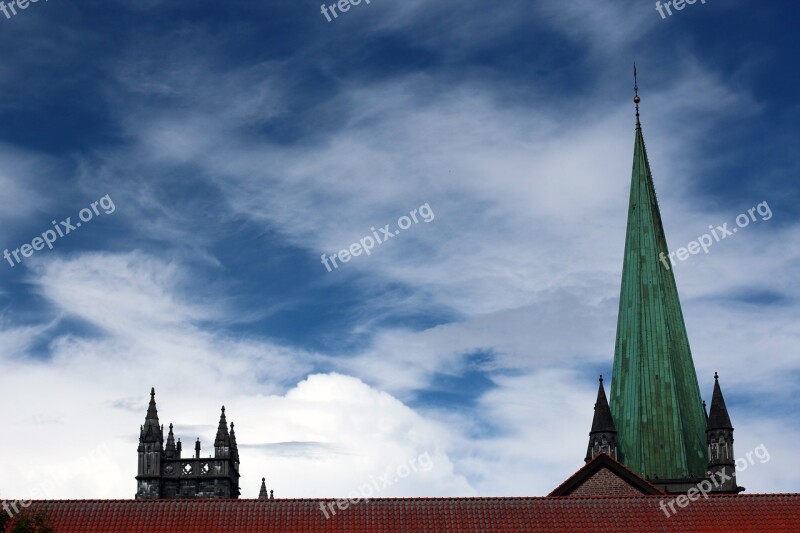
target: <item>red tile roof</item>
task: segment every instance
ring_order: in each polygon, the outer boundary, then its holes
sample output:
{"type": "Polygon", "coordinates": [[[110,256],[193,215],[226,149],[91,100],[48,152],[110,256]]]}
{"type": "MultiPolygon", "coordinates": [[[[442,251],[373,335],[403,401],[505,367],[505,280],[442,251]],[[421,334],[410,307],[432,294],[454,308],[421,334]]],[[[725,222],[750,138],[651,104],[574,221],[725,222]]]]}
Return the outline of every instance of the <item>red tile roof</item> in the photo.
{"type": "Polygon", "coordinates": [[[322,533],[379,533],[450,532],[454,533],[577,532],[718,532],[800,532],[800,494],[765,494],[761,495],[719,495],[691,502],[683,509],[675,506],[676,514],[668,518],[658,504],[663,500],[666,506],[671,498],[664,496],[609,497],[578,498],[562,497],[377,499],[356,503],[326,519],[319,506],[332,500],[287,499],[283,500],[94,500],[35,501],[29,509],[48,511],[57,533],[322,533]]]}

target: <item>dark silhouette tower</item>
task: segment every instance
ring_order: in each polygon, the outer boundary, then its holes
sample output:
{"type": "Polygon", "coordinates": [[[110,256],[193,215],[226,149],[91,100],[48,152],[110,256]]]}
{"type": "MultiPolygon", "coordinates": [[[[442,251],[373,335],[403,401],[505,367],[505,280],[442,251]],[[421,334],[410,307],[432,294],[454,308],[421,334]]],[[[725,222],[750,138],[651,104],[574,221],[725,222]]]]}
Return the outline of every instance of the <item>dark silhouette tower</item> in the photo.
{"type": "Polygon", "coordinates": [[[617,433],[606,396],[603,384],[602,374],[599,379],[599,384],[597,400],[595,404],[593,421],[589,439],[589,443],[586,457],[584,461],[589,462],[602,452],[617,460],[618,458],[617,441],[617,433]]]}
{"type": "Polygon", "coordinates": [[[136,498],[159,498],[161,494],[161,476],[162,460],[164,456],[163,437],[163,426],[160,426],[155,399],[155,392],[153,387],[144,425],[140,426],[140,434],[138,450],[138,458],[137,489],[136,498]]]}
{"type": "Polygon", "coordinates": [[[152,388],[150,401],[144,425],[141,427],[138,452],[139,458],[136,499],[230,498],[238,498],[240,494],[239,483],[239,458],[238,449],[232,424],[229,434],[223,406],[217,434],[214,445],[214,457],[201,458],[201,445],[199,437],[195,444],[195,457],[183,458],[180,438],[176,442],[172,424],[170,424],[166,445],[164,447],[163,428],[159,423],[155,400],[155,392],[152,388]]]}
{"type": "Polygon", "coordinates": [[[738,493],[743,489],[736,484],[735,460],[733,448],[733,428],[721,390],[717,373],[714,374],[715,381],[710,410],[708,418],[707,435],[709,462],[707,476],[717,479],[721,486],[716,491],[738,493]]]}

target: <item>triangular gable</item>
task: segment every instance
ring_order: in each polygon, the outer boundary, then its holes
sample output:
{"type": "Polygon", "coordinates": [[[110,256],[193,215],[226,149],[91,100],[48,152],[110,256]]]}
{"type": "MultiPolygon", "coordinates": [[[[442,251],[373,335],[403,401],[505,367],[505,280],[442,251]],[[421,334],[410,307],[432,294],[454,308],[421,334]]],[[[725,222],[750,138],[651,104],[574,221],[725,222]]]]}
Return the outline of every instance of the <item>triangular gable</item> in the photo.
{"type": "Polygon", "coordinates": [[[600,496],[632,496],[661,494],[665,493],[623,465],[606,454],[601,453],[551,492],[548,496],[570,496],[577,497],[600,496]]]}

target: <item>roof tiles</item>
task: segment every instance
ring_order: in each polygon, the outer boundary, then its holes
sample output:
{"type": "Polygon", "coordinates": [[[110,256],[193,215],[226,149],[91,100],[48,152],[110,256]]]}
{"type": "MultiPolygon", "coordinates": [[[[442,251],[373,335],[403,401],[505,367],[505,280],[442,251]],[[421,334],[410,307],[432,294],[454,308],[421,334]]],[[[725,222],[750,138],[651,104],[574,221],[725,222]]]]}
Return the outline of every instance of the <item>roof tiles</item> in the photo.
{"type": "Polygon", "coordinates": [[[668,517],[659,505],[663,501],[666,509],[671,498],[664,496],[571,498],[565,497],[375,499],[353,504],[326,519],[319,505],[335,501],[311,499],[261,500],[87,500],[34,501],[30,509],[47,511],[57,533],[301,533],[403,533],[426,532],[481,533],[582,532],[595,531],[648,533],[681,531],[800,532],[800,494],[767,494],[763,495],[717,495],[691,502],[683,509],[675,505],[676,514],[668,517]]]}

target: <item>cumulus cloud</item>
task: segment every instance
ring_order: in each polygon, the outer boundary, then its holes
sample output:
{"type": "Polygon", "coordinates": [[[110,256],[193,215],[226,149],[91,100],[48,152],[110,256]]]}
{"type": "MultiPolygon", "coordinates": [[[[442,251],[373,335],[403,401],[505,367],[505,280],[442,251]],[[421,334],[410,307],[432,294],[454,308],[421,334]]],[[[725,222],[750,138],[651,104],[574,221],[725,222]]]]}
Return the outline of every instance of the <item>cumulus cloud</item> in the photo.
{"type": "Polygon", "coordinates": [[[349,376],[314,374],[297,384],[296,378],[309,372],[315,355],[255,340],[237,339],[201,330],[195,323],[214,316],[207,302],[188,302],[178,289],[185,271],[139,252],[124,254],[88,254],[70,259],[57,258],[39,263],[32,279],[58,316],[75,318],[92,326],[97,335],[55,335],[50,344],[50,362],[23,356],[31,335],[43,331],[24,327],[4,331],[8,351],[3,354],[2,390],[15,399],[11,414],[16,433],[32,444],[17,451],[19,461],[3,465],[3,479],[14,480],[3,489],[25,495],[49,479],[55,485],[48,497],[126,497],[135,490],[130,470],[136,447],[137,429],[145,414],[148,386],[157,386],[162,423],[176,422],[176,432],[190,444],[197,435],[210,447],[221,403],[226,402],[230,419],[237,421],[245,474],[244,495],[258,490],[256,471],[281,481],[276,487],[285,496],[330,495],[380,474],[393,461],[400,464],[427,452],[438,467],[386,490],[386,495],[426,492],[431,494],[470,493],[469,484],[455,473],[447,455],[449,439],[445,429],[419,415],[398,400],[349,376]],[[88,459],[83,470],[72,461],[48,455],[53,446],[48,435],[59,431],[59,457],[81,458],[101,443],[110,453],[88,459]],[[294,447],[294,454],[285,454],[286,442],[317,443],[311,447],[294,447]],[[52,470],[63,476],[53,480],[52,470]],[[339,452],[320,454],[321,449],[339,452]]]}

